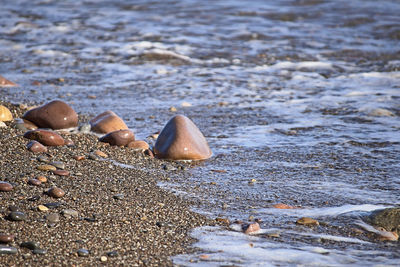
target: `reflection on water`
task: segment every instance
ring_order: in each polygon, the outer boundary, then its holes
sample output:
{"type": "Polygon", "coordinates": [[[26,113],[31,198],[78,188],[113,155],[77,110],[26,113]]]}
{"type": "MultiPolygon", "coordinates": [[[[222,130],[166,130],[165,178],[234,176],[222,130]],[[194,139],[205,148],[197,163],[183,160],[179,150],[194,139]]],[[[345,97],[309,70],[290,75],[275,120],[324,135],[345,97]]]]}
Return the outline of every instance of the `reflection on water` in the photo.
{"type": "MultiPolygon", "coordinates": [[[[200,239],[196,246],[212,251],[211,260],[195,261],[195,265],[223,264],[250,265],[303,265],[394,264],[399,257],[396,247],[357,236],[351,229],[359,215],[352,213],[347,217],[342,214],[343,207],[362,212],[400,204],[400,152],[400,55],[399,51],[400,29],[400,3],[395,1],[316,1],[312,0],[290,1],[200,1],[190,0],[168,1],[52,1],[17,1],[4,2],[0,11],[0,74],[22,85],[18,88],[0,89],[2,98],[14,102],[33,101],[37,102],[60,98],[72,104],[77,111],[95,115],[109,108],[120,115],[140,139],[160,130],[168,119],[175,114],[168,109],[173,106],[192,119],[206,135],[215,156],[210,160],[171,177],[173,183],[162,185],[181,194],[201,199],[203,204],[195,209],[210,216],[245,220],[250,216],[264,220],[261,225],[265,229],[278,229],[283,234],[279,238],[253,237],[222,229],[206,228],[194,230],[194,236],[200,239]],[[321,216],[327,224],[316,229],[297,229],[293,224],[294,216],[321,216]],[[276,211],[270,207],[275,203],[283,203],[305,208],[292,211],[276,211]],[[350,239],[359,241],[345,245],[350,239]]],[[[176,262],[188,265],[195,255],[175,257],[176,262]]]]}

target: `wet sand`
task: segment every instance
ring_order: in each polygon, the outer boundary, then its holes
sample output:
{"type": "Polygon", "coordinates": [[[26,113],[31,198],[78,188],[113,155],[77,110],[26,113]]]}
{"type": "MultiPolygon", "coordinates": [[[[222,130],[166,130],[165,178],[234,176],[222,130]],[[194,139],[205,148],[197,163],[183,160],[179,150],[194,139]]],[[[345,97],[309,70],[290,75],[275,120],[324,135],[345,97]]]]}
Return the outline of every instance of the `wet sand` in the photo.
{"type": "MultiPolygon", "coordinates": [[[[48,152],[35,154],[26,149],[27,140],[21,136],[23,132],[10,126],[12,122],[6,122],[8,127],[0,128],[0,180],[11,183],[14,187],[13,191],[0,193],[1,223],[0,234],[11,234],[15,236],[14,241],[6,245],[17,248],[17,255],[0,255],[1,266],[92,266],[104,264],[111,266],[161,265],[165,266],[172,265],[169,256],[189,252],[189,246],[194,240],[188,236],[188,231],[195,227],[215,224],[203,216],[190,211],[189,201],[157,187],[157,182],[170,179],[165,169],[185,172],[182,164],[158,160],[127,148],[114,147],[98,142],[96,136],[80,133],[76,134],[66,133],[62,134],[65,139],[70,139],[76,144],[71,147],[48,147],[48,152]],[[70,176],[60,176],[48,171],[41,171],[36,168],[46,163],[38,160],[39,155],[51,161],[62,161],[69,172],[70,176]],[[37,255],[27,248],[21,247],[21,243],[29,241],[39,242],[39,247],[45,251],[45,255],[37,255]],[[48,196],[45,192],[54,185],[65,191],[65,196],[58,199],[48,196]],[[26,213],[26,221],[11,221],[8,216],[12,209],[26,213]],[[28,180],[39,176],[46,176],[47,182],[37,186],[28,184],[28,180]],[[72,209],[78,213],[77,217],[63,216],[66,209],[72,209]],[[90,156],[96,149],[104,152],[108,158],[90,156]],[[130,167],[115,164],[114,159],[123,159],[130,167]],[[78,256],[78,249],[85,249],[89,251],[88,255],[78,256]],[[38,205],[46,205],[51,208],[47,211],[38,211],[38,205]],[[85,156],[85,160],[76,160],[75,156],[85,156]]],[[[1,103],[9,108],[16,118],[25,112],[15,104],[1,103]]]]}

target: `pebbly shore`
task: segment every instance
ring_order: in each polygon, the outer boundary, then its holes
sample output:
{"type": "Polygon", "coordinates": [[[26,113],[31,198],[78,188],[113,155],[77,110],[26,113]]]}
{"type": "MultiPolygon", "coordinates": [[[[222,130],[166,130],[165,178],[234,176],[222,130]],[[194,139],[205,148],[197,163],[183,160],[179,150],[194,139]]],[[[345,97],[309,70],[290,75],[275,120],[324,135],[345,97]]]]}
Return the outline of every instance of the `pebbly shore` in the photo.
{"type": "MultiPolygon", "coordinates": [[[[156,159],[150,155],[124,147],[111,146],[98,141],[98,137],[92,134],[65,132],[60,133],[65,140],[70,140],[69,145],[49,147],[46,153],[32,153],[27,148],[28,140],[23,137],[24,131],[13,127],[13,122],[6,122],[6,127],[0,127],[0,181],[13,185],[12,191],[0,192],[0,237],[6,240],[0,246],[0,266],[95,266],[99,265],[118,266],[173,266],[169,256],[192,251],[190,245],[194,240],[187,235],[192,228],[204,225],[213,225],[217,223],[191,211],[189,201],[164,190],[157,186],[157,182],[170,179],[165,169],[185,172],[186,166],[181,163],[156,159]],[[63,191],[58,195],[52,193],[51,188],[63,191]]],[[[10,109],[16,119],[26,111],[23,106],[6,103],[0,103],[10,109]]],[[[80,114],[80,121],[85,121],[84,117],[80,114]]]]}

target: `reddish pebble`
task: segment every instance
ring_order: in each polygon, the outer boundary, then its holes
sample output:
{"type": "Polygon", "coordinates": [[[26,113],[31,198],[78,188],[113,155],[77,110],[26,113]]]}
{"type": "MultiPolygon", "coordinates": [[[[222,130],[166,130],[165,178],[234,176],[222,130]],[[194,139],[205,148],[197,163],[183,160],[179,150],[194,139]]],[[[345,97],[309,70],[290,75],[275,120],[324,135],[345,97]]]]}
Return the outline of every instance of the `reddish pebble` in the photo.
{"type": "Polygon", "coordinates": [[[35,140],[47,146],[60,146],[64,145],[65,142],[63,138],[57,133],[53,131],[45,130],[37,129],[39,130],[33,130],[29,131],[24,134],[24,137],[28,139],[35,140]]]}
{"type": "Polygon", "coordinates": [[[38,176],[37,179],[38,180],[42,183],[46,183],[47,182],[47,178],[44,176],[38,176]]]}
{"type": "Polygon", "coordinates": [[[134,134],[131,130],[127,129],[123,130],[120,130],[109,133],[99,139],[100,142],[103,142],[108,143],[113,146],[124,146],[135,140],[134,134]]]}
{"type": "Polygon", "coordinates": [[[57,187],[53,187],[47,191],[47,194],[52,197],[56,198],[60,198],[64,196],[65,194],[65,192],[61,189],[57,187]]]}
{"type": "Polygon", "coordinates": [[[245,234],[253,234],[255,232],[259,231],[261,229],[259,224],[256,222],[253,223],[242,225],[242,229],[245,234]]]}
{"type": "Polygon", "coordinates": [[[28,184],[32,185],[37,186],[41,185],[42,182],[40,180],[36,179],[29,179],[28,182],[28,184]]]}
{"type": "Polygon", "coordinates": [[[279,204],[274,204],[272,207],[279,209],[296,209],[296,207],[281,203],[277,203],[279,204]]]}
{"type": "Polygon", "coordinates": [[[80,155],[78,156],[74,156],[74,159],[78,161],[84,160],[85,158],[85,156],[80,155]]]}
{"type": "Polygon", "coordinates": [[[9,243],[13,241],[14,239],[14,235],[8,234],[0,234],[0,243],[9,243]]]}
{"type": "Polygon", "coordinates": [[[65,145],[71,147],[73,147],[75,144],[72,140],[68,139],[66,140],[65,141],[65,145]]]}
{"type": "Polygon", "coordinates": [[[27,144],[27,149],[32,152],[37,153],[43,152],[47,152],[47,148],[37,141],[33,141],[35,140],[31,141],[27,144]]]}
{"type": "Polygon", "coordinates": [[[70,174],[70,172],[66,170],[55,170],[54,169],[53,174],[61,176],[69,176],[70,174]]]}
{"type": "Polygon", "coordinates": [[[149,158],[154,158],[154,156],[153,152],[149,149],[145,150],[144,153],[145,155],[151,157],[149,158]]]}
{"type": "Polygon", "coordinates": [[[4,182],[1,181],[0,184],[0,191],[7,192],[12,190],[13,188],[13,187],[10,183],[4,182]]]}

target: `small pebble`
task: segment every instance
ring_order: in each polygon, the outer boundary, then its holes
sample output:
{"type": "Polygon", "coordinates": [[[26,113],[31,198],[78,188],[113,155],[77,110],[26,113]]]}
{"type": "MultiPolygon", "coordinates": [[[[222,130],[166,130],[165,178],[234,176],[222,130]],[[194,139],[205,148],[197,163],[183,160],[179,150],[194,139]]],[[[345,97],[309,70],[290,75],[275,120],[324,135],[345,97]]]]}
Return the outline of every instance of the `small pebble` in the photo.
{"type": "Polygon", "coordinates": [[[60,198],[64,196],[65,194],[65,192],[61,189],[57,187],[53,187],[47,191],[47,194],[52,197],[56,198],[60,198]]]}
{"type": "Polygon", "coordinates": [[[13,212],[14,211],[18,211],[19,210],[18,206],[14,205],[10,205],[8,208],[9,210],[13,212]]]}
{"type": "Polygon", "coordinates": [[[43,205],[50,209],[54,209],[62,205],[58,202],[49,202],[51,203],[46,203],[43,205]]]}
{"type": "Polygon", "coordinates": [[[29,179],[28,182],[28,184],[36,186],[39,186],[42,182],[40,180],[36,179],[29,179]]]}
{"type": "Polygon", "coordinates": [[[108,158],[108,155],[103,152],[99,150],[97,150],[93,152],[95,153],[94,154],[100,157],[104,158],[108,158]]]}
{"type": "Polygon", "coordinates": [[[62,211],[63,216],[67,218],[75,217],[79,217],[77,216],[79,215],[77,211],[72,209],[66,209],[62,211]]]}
{"type": "Polygon", "coordinates": [[[21,247],[27,248],[31,250],[39,249],[40,247],[40,243],[35,241],[26,241],[28,242],[24,242],[20,244],[20,248],[21,247]]]}
{"type": "Polygon", "coordinates": [[[37,179],[38,180],[42,183],[46,183],[47,182],[47,178],[44,176],[38,176],[37,179]]]}
{"type": "Polygon", "coordinates": [[[13,247],[6,246],[0,245],[0,255],[6,255],[17,254],[18,252],[17,248],[13,247]]]}
{"type": "Polygon", "coordinates": [[[54,169],[53,174],[61,176],[69,176],[70,174],[70,172],[66,170],[55,170],[54,169]]]}
{"type": "Polygon", "coordinates": [[[37,141],[33,140],[29,142],[26,147],[27,147],[28,150],[35,153],[47,152],[47,148],[43,145],[37,141]]]}
{"type": "Polygon", "coordinates": [[[118,256],[118,252],[114,250],[115,251],[110,251],[106,253],[108,257],[117,257],[118,256]]]}
{"type": "Polygon", "coordinates": [[[23,221],[27,219],[27,217],[25,213],[18,211],[15,211],[11,212],[8,216],[8,218],[12,221],[23,221]]]}
{"type": "Polygon", "coordinates": [[[124,194],[117,194],[112,197],[117,200],[121,200],[124,199],[124,194]]]}
{"type": "Polygon", "coordinates": [[[74,156],[74,159],[78,161],[84,160],[85,158],[85,156],[79,155],[78,156],[74,156]]]}
{"type": "Polygon", "coordinates": [[[41,155],[36,159],[40,162],[48,163],[50,161],[48,157],[43,155],[41,155]]]}
{"type": "Polygon", "coordinates": [[[88,123],[84,124],[79,128],[79,130],[80,132],[85,133],[89,133],[91,130],[91,125],[88,123]]]}
{"type": "Polygon", "coordinates": [[[78,256],[82,257],[86,257],[89,256],[89,251],[86,249],[78,249],[77,253],[78,255],[78,256]]]}
{"type": "Polygon", "coordinates": [[[5,192],[7,192],[13,190],[13,186],[10,183],[6,182],[0,181],[0,191],[5,192]]]}
{"type": "Polygon", "coordinates": [[[72,140],[68,139],[66,139],[64,145],[66,145],[68,147],[74,147],[75,145],[75,144],[72,140]]]}
{"type": "Polygon", "coordinates": [[[49,208],[44,205],[39,205],[38,208],[39,211],[45,212],[49,210],[49,208]]]}
{"type": "Polygon", "coordinates": [[[4,123],[5,122],[0,121],[0,128],[3,128],[8,126],[4,123]]]}
{"type": "Polygon", "coordinates": [[[58,169],[54,166],[52,165],[44,164],[46,165],[41,165],[37,167],[38,170],[47,171],[54,171],[58,169]]]}
{"type": "Polygon", "coordinates": [[[64,163],[60,161],[53,161],[48,164],[51,165],[59,169],[63,169],[61,170],[65,169],[65,163],[64,163]]]}
{"type": "Polygon", "coordinates": [[[35,195],[31,197],[26,200],[33,201],[37,201],[42,197],[39,195],[35,195]]]}
{"type": "Polygon", "coordinates": [[[100,260],[103,262],[106,262],[107,261],[107,257],[105,256],[101,256],[100,260]]]}
{"type": "Polygon", "coordinates": [[[31,252],[34,254],[39,255],[43,255],[47,254],[47,250],[38,248],[36,249],[35,249],[31,252]]]}
{"type": "Polygon", "coordinates": [[[0,243],[9,243],[13,241],[14,239],[14,235],[8,234],[0,234],[0,243]]]}
{"type": "Polygon", "coordinates": [[[47,214],[46,218],[49,223],[52,224],[58,223],[60,221],[60,217],[58,213],[52,213],[48,215],[47,214]]]}

